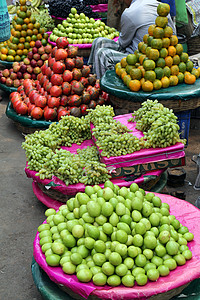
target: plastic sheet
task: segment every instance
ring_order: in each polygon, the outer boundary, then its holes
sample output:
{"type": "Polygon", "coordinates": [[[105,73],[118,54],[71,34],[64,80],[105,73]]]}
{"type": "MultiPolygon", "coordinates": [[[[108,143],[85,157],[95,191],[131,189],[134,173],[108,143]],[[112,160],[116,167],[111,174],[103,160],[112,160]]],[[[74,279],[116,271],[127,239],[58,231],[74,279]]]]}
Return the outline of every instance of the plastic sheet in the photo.
{"type": "Polygon", "coordinates": [[[128,100],[131,102],[142,102],[148,99],[153,100],[181,100],[186,101],[191,99],[200,97],[200,79],[196,80],[196,81],[193,85],[189,85],[184,83],[176,86],[165,88],[167,89],[161,88],[160,90],[149,92],[149,93],[141,91],[139,92],[131,92],[129,88],[125,86],[122,80],[116,75],[115,70],[110,70],[105,73],[101,79],[100,83],[102,90],[108,93],[121,99],[128,100]]]}
{"type": "Polygon", "coordinates": [[[100,4],[96,5],[90,5],[90,7],[91,7],[93,12],[107,12],[108,8],[108,4],[100,4]]]}
{"type": "Polygon", "coordinates": [[[22,125],[27,127],[36,128],[47,129],[52,122],[50,122],[43,120],[34,120],[30,117],[27,115],[18,115],[14,109],[12,108],[10,100],[9,102],[6,109],[6,113],[7,117],[11,119],[16,122],[18,122],[22,125]]]}
{"type": "MultiPolygon", "coordinates": [[[[92,45],[93,44],[68,44],[74,46],[75,46],[81,49],[90,49],[92,45]]],[[[51,39],[49,38],[48,37],[48,41],[51,45],[56,46],[56,43],[49,40],[51,39]]],[[[119,37],[115,37],[113,40],[116,42],[117,41],[119,37]]]]}
{"type": "Polygon", "coordinates": [[[200,237],[199,233],[200,229],[200,210],[186,201],[178,199],[169,195],[155,193],[155,195],[160,197],[162,201],[168,203],[170,206],[170,213],[174,215],[181,222],[183,226],[187,226],[190,232],[194,233],[194,240],[188,243],[189,249],[192,251],[193,255],[192,259],[187,261],[185,265],[179,266],[166,277],[161,277],[155,282],[149,282],[144,286],[138,286],[137,284],[132,288],[128,288],[121,286],[113,288],[108,286],[100,287],[95,286],[91,283],[80,283],[75,275],[70,276],[65,274],[60,267],[49,267],[46,262],[45,257],[41,250],[39,243],[39,233],[37,232],[33,245],[33,253],[35,260],[54,283],[58,284],[62,284],[71,289],[75,293],[83,297],[87,298],[91,293],[101,299],[123,300],[138,299],[143,300],[157,294],[166,292],[184,285],[200,277],[200,237]]]}
{"type": "Polygon", "coordinates": [[[18,91],[16,90],[18,89],[14,87],[10,87],[4,84],[0,83],[0,89],[4,91],[10,93],[18,91]]]}
{"type": "MultiPolygon", "coordinates": [[[[35,261],[33,257],[31,268],[34,281],[39,291],[44,298],[44,299],[49,300],[72,300],[75,298],[73,298],[59,288],[58,285],[51,281],[47,275],[40,267],[35,261]]],[[[188,300],[199,300],[200,296],[200,280],[199,278],[194,280],[178,295],[170,299],[177,300],[182,298],[186,298],[188,300]]]]}
{"type": "MultiPolygon", "coordinates": [[[[177,143],[177,144],[164,148],[156,148],[142,149],[133,153],[116,157],[112,157],[108,158],[106,157],[102,157],[101,154],[102,150],[99,150],[101,162],[105,163],[107,167],[117,168],[131,166],[139,164],[143,164],[152,162],[163,161],[167,159],[173,159],[180,158],[185,156],[184,147],[184,143],[177,143]]],[[[136,124],[135,122],[127,122],[132,116],[131,112],[130,114],[121,115],[114,117],[115,120],[125,125],[128,129],[132,130],[131,134],[139,138],[144,137],[143,133],[135,128],[136,124]]],[[[94,126],[91,123],[91,133],[94,126]]],[[[96,139],[93,137],[94,141],[96,139]]]]}

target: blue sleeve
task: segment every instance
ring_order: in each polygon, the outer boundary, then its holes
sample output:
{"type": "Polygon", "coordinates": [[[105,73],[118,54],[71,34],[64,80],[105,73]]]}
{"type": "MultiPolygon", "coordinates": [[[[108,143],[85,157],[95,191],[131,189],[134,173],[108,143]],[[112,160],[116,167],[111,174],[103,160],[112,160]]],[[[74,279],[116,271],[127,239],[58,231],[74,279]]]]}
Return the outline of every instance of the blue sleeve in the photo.
{"type": "Polygon", "coordinates": [[[175,0],[161,0],[162,3],[166,3],[170,5],[170,13],[171,17],[177,16],[176,15],[176,9],[175,0]]]}

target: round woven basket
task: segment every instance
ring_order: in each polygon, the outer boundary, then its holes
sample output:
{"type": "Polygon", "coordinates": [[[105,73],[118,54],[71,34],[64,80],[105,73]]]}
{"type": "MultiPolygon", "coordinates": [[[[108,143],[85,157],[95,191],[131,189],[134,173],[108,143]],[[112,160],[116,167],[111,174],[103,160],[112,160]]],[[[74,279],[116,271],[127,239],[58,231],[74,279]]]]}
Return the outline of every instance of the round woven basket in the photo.
{"type": "MultiPolygon", "coordinates": [[[[193,98],[191,99],[186,101],[176,100],[160,100],[158,101],[164,105],[164,106],[170,108],[168,109],[173,109],[174,112],[178,112],[183,111],[195,109],[199,107],[200,105],[200,98],[193,98]]],[[[114,107],[115,111],[116,109],[116,114],[124,114],[131,113],[141,107],[142,102],[133,102],[123,99],[121,99],[115,96],[110,94],[110,101],[114,107]]]]}
{"type": "Polygon", "coordinates": [[[44,130],[47,128],[41,129],[43,128],[29,127],[25,126],[18,122],[14,121],[14,123],[16,127],[21,133],[26,134],[31,134],[35,132],[35,131],[44,130]]]}
{"type": "MultiPolygon", "coordinates": [[[[189,283],[175,289],[167,291],[168,292],[158,294],[150,297],[148,300],[168,300],[177,295],[181,293],[183,289],[185,289],[189,284],[189,283]]],[[[70,289],[65,286],[61,285],[58,285],[59,288],[63,291],[69,295],[74,299],[81,300],[86,300],[83,297],[75,293],[70,289]]],[[[87,299],[88,300],[101,300],[101,298],[100,298],[95,295],[94,295],[91,293],[87,299]]]]}

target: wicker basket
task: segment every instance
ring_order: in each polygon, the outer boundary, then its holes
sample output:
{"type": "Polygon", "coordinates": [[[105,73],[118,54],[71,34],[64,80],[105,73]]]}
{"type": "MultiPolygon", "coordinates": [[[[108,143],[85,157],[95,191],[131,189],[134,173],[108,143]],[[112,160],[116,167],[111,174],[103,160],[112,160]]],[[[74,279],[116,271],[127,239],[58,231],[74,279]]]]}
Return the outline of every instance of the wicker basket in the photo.
{"type": "MultiPolygon", "coordinates": [[[[170,290],[164,293],[157,294],[150,297],[149,300],[168,300],[177,295],[181,293],[183,289],[184,289],[191,283],[189,283],[174,289],[170,290]]],[[[69,295],[74,299],[81,300],[86,300],[83,297],[75,293],[69,288],[66,288],[68,287],[62,285],[58,285],[58,287],[69,295]]],[[[91,293],[87,299],[90,300],[99,300],[102,299],[98,297],[92,293],[91,293]]]]}
{"type": "Polygon", "coordinates": [[[189,56],[194,55],[200,53],[200,36],[193,36],[195,37],[190,37],[190,38],[187,43],[188,53],[189,56]]]}
{"type": "Polygon", "coordinates": [[[37,129],[37,131],[41,130],[45,130],[47,128],[42,129],[44,128],[39,128],[29,127],[23,126],[21,123],[14,121],[14,123],[17,129],[24,134],[31,134],[35,132],[37,129]]]}
{"type": "Polygon", "coordinates": [[[51,198],[57,201],[59,201],[65,203],[66,203],[66,201],[72,197],[74,196],[72,195],[66,195],[54,189],[46,189],[45,186],[40,183],[37,183],[38,187],[40,188],[42,192],[51,198]]]}
{"type": "MultiPolygon", "coordinates": [[[[170,108],[168,109],[173,109],[174,112],[177,112],[189,110],[198,108],[200,105],[200,98],[193,98],[191,99],[186,101],[176,100],[160,100],[158,101],[164,105],[164,106],[170,108]]],[[[110,94],[110,101],[114,107],[115,111],[115,112],[117,115],[122,114],[132,113],[134,111],[140,108],[141,106],[141,102],[133,102],[123,99],[121,99],[117,97],[110,94]]]]}

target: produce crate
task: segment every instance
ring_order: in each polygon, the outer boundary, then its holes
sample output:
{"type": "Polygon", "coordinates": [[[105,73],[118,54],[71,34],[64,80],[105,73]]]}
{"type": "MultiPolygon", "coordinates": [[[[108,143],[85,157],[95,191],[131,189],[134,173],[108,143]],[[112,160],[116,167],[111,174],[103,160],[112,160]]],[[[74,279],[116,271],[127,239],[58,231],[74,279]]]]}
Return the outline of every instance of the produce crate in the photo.
{"type": "Polygon", "coordinates": [[[182,139],[186,139],[187,140],[186,145],[188,145],[188,141],[189,133],[190,124],[191,110],[186,110],[188,111],[175,112],[175,114],[178,118],[178,124],[180,128],[179,132],[182,139]]]}

